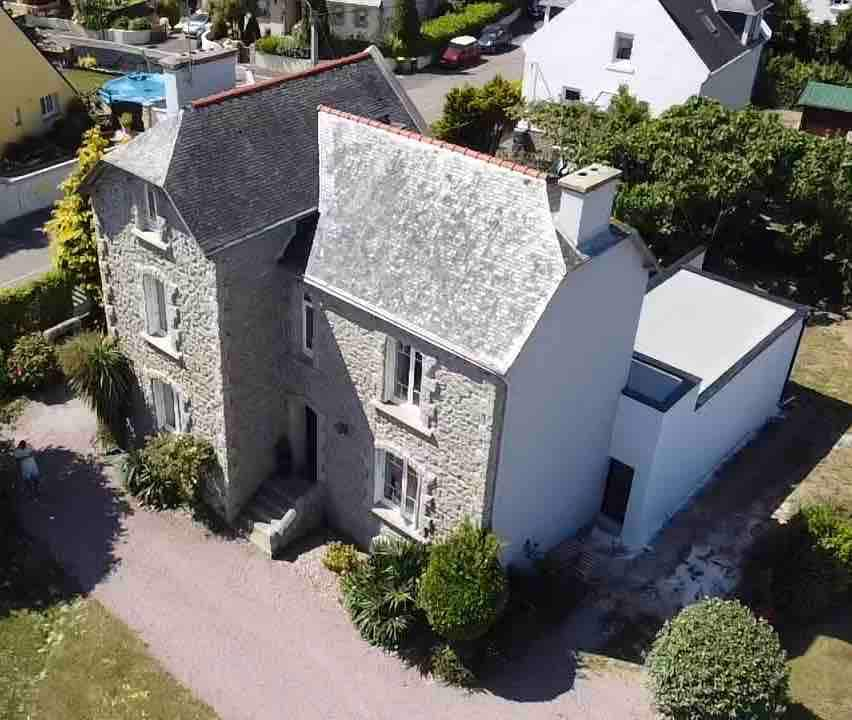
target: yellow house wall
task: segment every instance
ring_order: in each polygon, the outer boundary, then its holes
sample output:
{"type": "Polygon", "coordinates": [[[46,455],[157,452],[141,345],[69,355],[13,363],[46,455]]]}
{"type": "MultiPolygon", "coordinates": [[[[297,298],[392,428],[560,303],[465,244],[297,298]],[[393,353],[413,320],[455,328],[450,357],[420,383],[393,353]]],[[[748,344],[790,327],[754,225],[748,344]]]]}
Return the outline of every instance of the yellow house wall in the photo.
{"type": "Polygon", "coordinates": [[[75,94],[72,88],[19,29],[5,12],[0,11],[0,100],[0,153],[7,143],[17,141],[28,135],[35,135],[48,131],[59,116],[66,111],[69,103],[75,94]],[[47,119],[42,118],[40,98],[55,92],[59,98],[60,113],[47,119]],[[16,125],[16,111],[19,107],[22,124],[16,125]]]}

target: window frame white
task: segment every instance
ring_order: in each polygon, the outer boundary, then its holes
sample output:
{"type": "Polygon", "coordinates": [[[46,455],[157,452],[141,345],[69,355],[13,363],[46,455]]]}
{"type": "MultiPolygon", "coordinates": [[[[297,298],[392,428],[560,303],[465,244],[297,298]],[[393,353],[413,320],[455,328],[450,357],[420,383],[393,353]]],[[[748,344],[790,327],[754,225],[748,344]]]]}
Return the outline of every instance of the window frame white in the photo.
{"type": "Polygon", "coordinates": [[[169,338],[169,326],[165,283],[162,279],[150,272],[143,272],[143,300],[145,316],[145,335],[154,338],[169,338]],[[150,297],[153,291],[154,296],[150,297]]]}
{"type": "Polygon", "coordinates": [[[613,63],[632,63],[632,59],[635,46],[635,35],[628,33],[616,32],[615,37],[613,55],[613,63]],[[628,48],[628,53],[627,57],[619,57],[623,48],[628,48]]]}
{"type": "Polygon", "coordinates": [[[376,500],[378,504],[396,513],[406,525],[416,529],[420,526],[421,509],[424,493],[424,487],[425,477],[411,462],[408,458],[388,449],[377,449],[376,454],[375,480],[376,484],[376,500]],[[392,464],[398,466],[401,471],[398,502],[386,494],[392,464]],[[410,492],[410,484],[413,479],[416,486],[412,495],[410,492]],[[413,509],[409,510],[409,501],[411,501],[413,509]]]}
{"type": "Polygon", "coordinates": [[[415,345],[404,342],[397,338],[389,338],[386,353],[385,384],[385,401],[400,405],[408,405],[419,408],[422,404],[423,394],[423,377],[424,355],[415,345]],[[403,383],[398,379],[399,360],[401,355],[408,357],[408,372],[403,383]],[[398,387],[402,383],[406,389],[404,393],[398,392],[398,387]]]}
{"type": "Polygon", "coordinates": [[[42,119],[48,119],[56,116],[59,112],[59,99],[57,93],[49,93],[46,95],[40,97],[40,107],[42,119]]]}
{"type": "Polygon", "coordinates": [[[311,295],[303,291],[301,305],[301,339],[302,351],[308,358],[314,358],[314,349],[316,337],[316,305],[311,295]]]}
{"type": "Polygon", "coordinates": [[[158,432],[181,433],[182,423],[181,396],[180,391],[174,384],[160,377],[152,376],[149,382],[153,405],[155,422],[158,432]],[[171,424],[167,413],[171,407],[171,424]],[[166,396],[167,391],[172,397],[166,396]]]}

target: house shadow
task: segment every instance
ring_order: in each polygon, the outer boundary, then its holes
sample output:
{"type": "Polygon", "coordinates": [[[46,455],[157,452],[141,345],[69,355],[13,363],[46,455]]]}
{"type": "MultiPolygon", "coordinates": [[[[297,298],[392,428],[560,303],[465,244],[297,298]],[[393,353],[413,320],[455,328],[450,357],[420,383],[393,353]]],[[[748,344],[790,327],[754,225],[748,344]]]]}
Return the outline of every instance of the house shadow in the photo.
{"type": "Polygon", "coordinates": [[[118,564],[115,546],[124,533],[123,519],[133,511],[121,492],[110,483],[109,466],[91,456],[85,456],[63,447],[48,446],[39,450],[36,456],[41,473],[41,489],[38,499],[30,498],[21,487],[18,496],[18,524],[23,535],[32,539],[34,546],[45,549],[56,563],[65,570],[65,592],[89,594],[118,564]]]}
{"type": "Polygon", "coordinates": [[[50,209],[38,211],[16,219],[0,224],[0,259],[20,251],[45,249],[49,247],[49,239],[42,229],[43,225],[50,217],[50,209]]]}

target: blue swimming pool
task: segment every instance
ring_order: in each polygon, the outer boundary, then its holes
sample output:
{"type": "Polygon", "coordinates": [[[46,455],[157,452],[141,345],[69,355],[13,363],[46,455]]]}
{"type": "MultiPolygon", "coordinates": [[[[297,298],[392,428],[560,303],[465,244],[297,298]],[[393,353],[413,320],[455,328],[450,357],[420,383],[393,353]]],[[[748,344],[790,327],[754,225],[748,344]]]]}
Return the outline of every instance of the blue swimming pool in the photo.
{"type": "Polygon", "coordinates": [[[143,105],[149,105],[157,103],[165,98],[165,86],[163,74],[147,73],[132,73],[107,82],[99,89],[98,93],[102,100],[108,103],[119,102],[137,103],[143,105]]]}

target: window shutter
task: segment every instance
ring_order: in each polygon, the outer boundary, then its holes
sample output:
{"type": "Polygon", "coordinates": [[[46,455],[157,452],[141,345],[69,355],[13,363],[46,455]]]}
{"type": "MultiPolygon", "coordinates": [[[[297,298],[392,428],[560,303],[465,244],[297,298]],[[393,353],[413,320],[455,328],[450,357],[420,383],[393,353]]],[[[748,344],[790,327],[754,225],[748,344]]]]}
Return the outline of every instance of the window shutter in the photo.
{"type": "Polygon", "coordinates": [[[167,329],[166,312],[165,289],[163,283],[158,280],[154,280],[156,291],[157,313],[157,330],[158,334],[164,334],[167,329]]]}
{"type": "Polygon", "coordinates": [[[374,502],[379,503],[383,497],[384,487],[385,451],[377,448],[374,455],[374,502]]]}
{"type": "Polygon", "coordinates": [[[387,336],[385,346],[385,363],[383,380],[382,399],[385,402],[389,402],[393,399],[396,369],[396,339],[387,336]]]}
{"type": "Polygon", "coordinates": [[[174,426],[176,432],[183,432],[183,422],[182,403],[181,394],[178,389],[173,387],[173,400],[174,426]]]}
{"type": "Polygon", "coordinates": [[[162,429],[165,422],[165,412],[162,382],[156,379],[151,379],[151,389],[154,402],[154,407],[157,430],[162,429]]]}
{"type": "Polygon", "coordinates": [[[150,335],[156,334],[156,316],[157,310],[155,280],[152,276],[145,274],[143,277],[143,288],[145,305],[146,325],[146,332],[150,335]]]}

